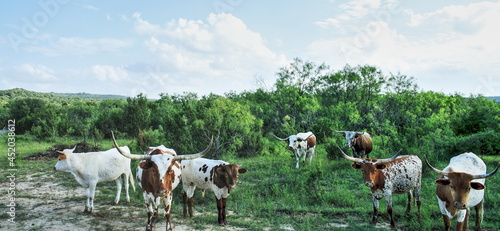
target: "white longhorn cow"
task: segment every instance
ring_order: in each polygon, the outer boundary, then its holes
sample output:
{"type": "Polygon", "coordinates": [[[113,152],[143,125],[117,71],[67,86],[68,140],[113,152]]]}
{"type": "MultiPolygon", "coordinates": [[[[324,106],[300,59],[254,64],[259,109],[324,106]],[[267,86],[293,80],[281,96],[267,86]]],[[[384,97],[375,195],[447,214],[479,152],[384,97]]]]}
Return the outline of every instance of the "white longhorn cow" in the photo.
{"type": "MultiPolygon", "coordinates": [[[[121,176],[124,175],[124,183],[127,202],[130,202],[129,191],[129,181],[135,192],[135,187],[132,173],[130,167],[130,159],[124,157],[114,148],[106,151],[100,152],[74,153],[76,146],[75,148],[59,151],[58,161],[54,167],[54,170],[59,171],[70,172],[81,186],[85,188],[85,193],[87,200],[84,212],[87,213],[92,213],[94,208],[93,202],[96,186],[98,182],[105,182],[115,180],[117,185],[117,194],[115,200],[115,205],[119,202],[122,184],[121,176]]],[[[128,147],[124,146],[122,149],[129,151],[128,147]]]]}

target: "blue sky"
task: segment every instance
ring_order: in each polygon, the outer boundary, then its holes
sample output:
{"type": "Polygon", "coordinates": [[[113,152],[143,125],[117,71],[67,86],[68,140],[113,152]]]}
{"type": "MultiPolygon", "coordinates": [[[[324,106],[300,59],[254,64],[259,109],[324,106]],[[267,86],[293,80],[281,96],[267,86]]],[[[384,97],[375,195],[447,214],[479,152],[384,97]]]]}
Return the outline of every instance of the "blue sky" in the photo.
{"type": "Polygon", "coordinates": [[[273,85],[280,67],[284,67],[295,58],[329,65],[332,70],[338,70],[347,65],[374,65],[385,73],[399,73],[414,77],[422,89],[452,94],[456,93],[492,96],[500,95],[500,2],[451,0],[435,1],[358,0],[354,1],[319,0],[315,1],[251,1],[247,0],[127,1],[58,0],[12,1],[0,2],[0,84],[0,90],[18,87],[41,92],[81,92],[135,96],[141,92],[155,99],[160,93],[177,94],[193,92],[203,95],[211,93],[222,94],[232,91],[255,90],[262,81],[269,87],[273,85]]]}

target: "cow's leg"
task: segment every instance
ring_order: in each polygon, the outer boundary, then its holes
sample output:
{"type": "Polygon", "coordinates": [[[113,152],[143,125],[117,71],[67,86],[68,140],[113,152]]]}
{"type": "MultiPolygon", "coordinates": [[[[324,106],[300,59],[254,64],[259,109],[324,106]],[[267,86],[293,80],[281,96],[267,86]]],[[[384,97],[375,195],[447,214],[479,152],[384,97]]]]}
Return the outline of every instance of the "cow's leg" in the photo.
{"type": "Polygon", "coordinates": [[[296,168],[300,168],[299,167],[300,156],[298,155],[298,151],[296,150],[294,150],[296,159],[296,168]]]}
{"type": "Polygon", "coordinates": [[[223,198],[220,199],[216,197],[217,206],[218,212],[218,223],[220,226],[224,226],[225,225],[224,221],[223,216],[225,213],[225,206],[223,200],[223,198]]]}
{"type": "Polygon", "coordinates": [[[475,223],[478,230],[481,230],[481,224],[483,220],[484,211],[483,206],[483,204],[484,198],[479,204],[475,206],[476,216],[476,223],[475,223]]]}
{"type": "Polygon", "coordinates": [[[411,211],[411,206],[413,199],[413,192],[410,190],[408,193],[408,199],[406,213],[410,213],[411,211]]]}
{"type": "Polygon", "coordinates": [[[420,198],[421,190],[421,182],[419,181],[414,191],[414,195],[418,211],[418,218],[420,219],[422,218],[421,213],[421,202],[420,198]]]}
{"type": "Polygon", "coordinates": [[[116,179],[115,180],[117,187],[117,192],[114,203],[117,204],[118,204],[120,197],[122,185],[122,177],[121,175],[116,179]]]}
{"type": "Polygon", "coordinates": [[[470,214],[470,210],[468,209],[466,210],[466,214],[463,224],[463,230],[469,230],[468,227],[468,222],[470,214]]]}
{"type": "Polygon", "coordinates": [[[227,198],[222,198],[222,219],[225,226],[227,224],[226,215],[226,208],[227,198]]]}
{"type": "Polygon", "coordinates": [[[95,195],[95,190],[97,182],[89,182],[89,186],[86,190],[87,203],[84,211],[85,213],[89,213],[89,214],[93,213],[93,208],[94,208],[93,204],[93,200],[95,195]]]}
{"type": "Polygon", "coordinates": [[[442,217],[443,217],[443,221],[445,228],[444,230],[446,231],[450,231],[451,221],[449,217],[447,215],[443,214],[442,217]]]}
{"type": "Polygon", "coordinates": [[[165,205],[165,210],[166,226],[166,230],[172,230],[173,228],[173,226],[171,222],[171,215],[170,211],[171,207],[172,197],[173,193],[171,192],[164,198],[163,198],[165,205]]]}
{"type": "Polygon", "coordinates": [[[130,174],[126,173],[122,175],[123,177],[123,181],[125,189],[126,195],[126,201],[129,202],[130,202],[129,189],[129,177],[131,177],[130,174]]]}
{"type": "Polygon", "coordinates": [[[463,210],[458,210],[456,215],[457,217],[457,223],[455,229],[457,231],[462,231],[464,226],[464,222],[467,220],[467,216],[468,212],[469,211],[461,209],[463,210]]]}
{"type": "Polygon", "coordinates": [[[312,150],[308,150],[307,154],[308,162],[310,165],[312,163],[312,159],[314,154],[314,151],[312,150]]]}
{"type": "Polygon", "coordinates": [[[183,201],[183,216],[186,217],[188,216],[188,210],[187,212],[188,208],[187,210],[188,205],[186,204],[188,204],[188,200],[187,195],[185,191],[184,190],[182,195],[183,197],[182,203],[183,201]]]}
{"type": "Polygon", "coordinates": [[[183,213],[184,217],[187,217],[189,213],[190,218],[191,217],[193,217],[193,212],[194,196],[193,198],[192,194],[190,198],[187,194],[187,192],[183,192],[183,213]]]}
{"type": "Polygon", "coordinates": [[[153,227],[154,223],[153,204],[155,204],[155,201],[150,200],[150,199],[146,192],[144,192],[143,195],[145,202],[146,208],[148,212],[147,211],[148,218],[146,230],[149,231],[151,231],[153,227]]]}
{"type": "Polygon", "coordinates": [[[372,223],[374,226],[377,222],[379,209],[379,200],[378,200],[374,197],[372,195],[373,207],[373,211],[374,209],[372,223]]]}
{"type": "Polygon", "coordinates": [[[384,196],[386,197],[386,205],[387,211],[390,217],[390,223],[392,228],[395,228],[396,226],[395,221],[393,217],[392,202],[392,197],[393,196],[389,195],[384,196]]]}

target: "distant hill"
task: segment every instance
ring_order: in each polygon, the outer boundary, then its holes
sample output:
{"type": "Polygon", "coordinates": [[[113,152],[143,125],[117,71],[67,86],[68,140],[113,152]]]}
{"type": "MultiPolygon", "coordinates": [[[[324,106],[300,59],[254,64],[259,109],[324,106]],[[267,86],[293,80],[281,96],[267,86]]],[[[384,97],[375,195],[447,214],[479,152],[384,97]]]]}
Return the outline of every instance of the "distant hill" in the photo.
{"type": "Polygon", "coordinates": [[[489,97],[485,97],[492,100],[498,103],[500,103],[500,96],[493,96],[489,97]]]}
{"type": "Polygon", "coordinates": [[[0,90],[0,101],[5,102],[15,98],[42,98],[57,101],[63,101],[68,98],[88,100],[95,100],[100,101],[98,100],[113,99],[122,99],[124,100],[128,98],[126,96],[112,95],[107,95],[84,93],[43,93],[30,91],[20,88],[16,88],[14,89],[4,90],[0,90]]]}
{"type": "Polygon", "coordinates": [[[96,100],[115,99],[120,99],[125,100],[129,97],[118,95],[109,95],[99,94],[81,93],[49,93],[57,96],[72,98],[76,98],[85,99],[96,100]]]}

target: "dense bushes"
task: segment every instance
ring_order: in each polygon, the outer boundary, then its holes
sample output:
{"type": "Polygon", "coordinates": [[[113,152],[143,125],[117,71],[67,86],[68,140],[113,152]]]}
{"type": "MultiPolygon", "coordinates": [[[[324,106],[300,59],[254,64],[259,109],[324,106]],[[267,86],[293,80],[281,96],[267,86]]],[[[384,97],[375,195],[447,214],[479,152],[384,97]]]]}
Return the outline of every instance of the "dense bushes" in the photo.
{"type": "Polygon", "coordinates": [[[341,70],[333,71],[325,64],[320,65],[295,59],[293,63],[279,70],[276,83],[272,89],[258,89],[252,92],[232,93],[199,97],[193,93],[178,95],[163,94],[159,100],[149,100],[142,94],[126,100],[117,99],[97,100],[58,97],[50,94],[34,95],[19,89],[4,91],[0,94],[1,103],[0,114],[3,120],[15,119],[18,134],[29,133],[41,139],[63,136],[81,136],[85,139],[109,139],[111,129],[119,136],[133,137],[137,139],[137,149],[162,144],[175,149],[179,153],[191,153],[203,149],[213,135],[214,147],[210,157],[219,158],[229,155],[243,157],[262,155],[276,155],[275,150],[279,143],[271,135],[284,136],[299,132],[312,131],[317,135],[319,145],[324,145],[329,157],[334,159],[338,152],[336,146],[342,144],[342,137],[333,130],[357,130],[371,133],[374,141],[373,157],[385,157],[402,148],[404,153],[425,153],[445,159],[452,155],[467,151],[483,154],[500,155],[500,104],[481,96],[464,97],[460,95],[445,95],[440,93],[419,91],[412,77],[399,74],[386,75],[373,66],[346,66],[341,70]]]}

